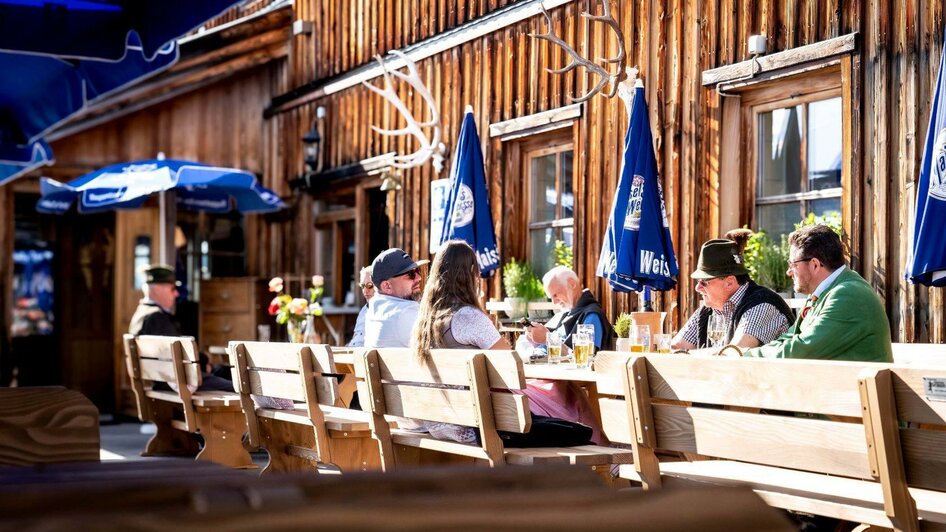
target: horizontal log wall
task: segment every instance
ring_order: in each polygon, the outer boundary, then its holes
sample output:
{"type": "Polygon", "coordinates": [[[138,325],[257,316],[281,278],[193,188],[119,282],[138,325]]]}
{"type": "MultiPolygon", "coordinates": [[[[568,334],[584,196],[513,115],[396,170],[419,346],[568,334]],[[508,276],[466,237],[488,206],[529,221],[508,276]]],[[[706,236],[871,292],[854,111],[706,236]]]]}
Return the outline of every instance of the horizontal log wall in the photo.
{"type": "MultiPolygon", "coordinates": [[[[749,35],[768,34],[770,54],[854,32],[859,33],[859,43],[850,68],[858,144],[851,147],[856,211],[850,240],[856,266],[880,293],[890,317],[896,341],[946,341],[943,290],[913,287],[902,280],[919,164],[943,35],[943,8],[940,2],[853,0],[666,0],[611,1],[625,33],[630,63],[639,67],[645,82],[657,157],[682,276],[679,289],[663,295],[663,309],[676,308],[674,325],[698,304],[687,274],[693,269],[701,242],[718,235],[718,170],[721,151],[739,148],[720,145],[721,102],[714,89],[701,87],[701,71],[746,60],[749,35]]],[[[583,90],[591,80],[573,73],[556,77],[543,69],[564,65],[564,54],[526,36],[545,29],[544,18],[538,16],[419,62],[419,70],[441,106],[444,138],[451,153],[465,104],[472,104],[482,139],[496,227],[504,259],[524,256],[527,236],[515,214],[522,211],[522,176],[509,167],[513,146],[487,137],[487,125],[569,104],[566,94],[583,90]]],[[[369,61],[371,56],[407,46],[511,3],[499,1],[393,0],[366,1],[297,0],[294,18],[314,21],[315,32],[294,38],[291,66],[282,79],[285,90],[333,78],[369,61]]],[[[282,110],[268,121],[267,172],[272,187],[302,171],[300,136],[311,127],[317,105],[327,108],[323,152],[325,168],[338,167],[390,151],[413,152],[412,142],[381,137],[369,130],[371,125],[393,128],[404,125],[390,106],[361,87],[353,87],[294,108],[282,110]]],[[[610,314],[636,306],[625,295],[614,295],[593,273],[617,176],[621,144],[627,120],[622,103],[599,96],[588,103],[572,133],[576,148],[576,268],[584,283],[597,291],[610,314]]],[[[438,177],[429,166],[405,172],[403,188],[396,193],[395,242],[416,256],[428,255],[429,181],[438,177]]],[[[587,57],[612,55],[617,47],[604,26],[577,18],[587,2],[580,0],[552,11],[555,30],[587,57]]],[[[311,232],[311,222],[297,219],[289,233],[302,236],[268,246],[261,261],[276,270],[292,265],[307,268],[305,232],[311,232]]],[[[417,114],[423,111],[421,98],[400,86],[399,90],[417,114]]],[[[489,295],[499,296],[499,279],[492,280],[489,295]]]]}

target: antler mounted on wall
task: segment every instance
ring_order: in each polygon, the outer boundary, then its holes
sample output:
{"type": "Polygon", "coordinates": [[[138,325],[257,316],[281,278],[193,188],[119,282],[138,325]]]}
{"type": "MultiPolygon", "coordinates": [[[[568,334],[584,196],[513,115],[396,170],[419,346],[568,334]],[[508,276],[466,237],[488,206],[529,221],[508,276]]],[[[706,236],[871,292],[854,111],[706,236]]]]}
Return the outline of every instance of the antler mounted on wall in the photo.
{"type": "Polygon", "coordinates": [[[610,85],[604,93],[608,98],[613,98],[617,93],[619,83],[626,79],[627,75],[625,71],[627,64],[624,36],[619,24],[611,14],[610,0],[603,0],[603,14],[598,16],[585,12],[581,13],[582,17],[592,21],[604,22],[616,35],[619,49],[617,56],[610,58],[598,58],[595,62],[583,57],[573,48],[553,33],[551,17],[543,5],[542,12],[546,19],[548,27],[547,34],[530,34],[531,37],[547,41],[560,47],[571,57],[570,63],[561,69],[546,69],[549,73],[558,74],[563,74],[581,66],[595,74],[599,79],[595,86],[587,93],[577,98],[569,95],[569,99],[574,102],[585,102],[603,90],[605,86],[610,85]],[[611,74],[609,70],[600,64],[601,62],[618,65],[617,73],[611,74]]]}
{"type": "Polygon", "coordinates": [[[363,85],[393,105],[400,115],[404,117],[407,123],[404,128],[393,130],[379,128],[372,125],[372,129],[381,135],[397,137],[410,135],[415,138],[419,145],[417,150],[410,154],[394,156],[392,166],[401,169],[407,169],[420,166],[431,160],[436,172],[440,173],[443,168],[446,147],[440,140],[441,128],[440,115],[433,97],[420,78],[415,63],[401,52],[392,50],[391,53],[405,62],[408,74],[387,67],[380,56],[375,56],[383,71],[384,89],[363,81],[363,85]],[[429,121],[418,121],[405,103],[398,96],[393,84],[392,76],[408,84],[420,94],[431,115],[429,121]],[[425,128],[432,128],[429,139],[425,133],[425,128]]]}

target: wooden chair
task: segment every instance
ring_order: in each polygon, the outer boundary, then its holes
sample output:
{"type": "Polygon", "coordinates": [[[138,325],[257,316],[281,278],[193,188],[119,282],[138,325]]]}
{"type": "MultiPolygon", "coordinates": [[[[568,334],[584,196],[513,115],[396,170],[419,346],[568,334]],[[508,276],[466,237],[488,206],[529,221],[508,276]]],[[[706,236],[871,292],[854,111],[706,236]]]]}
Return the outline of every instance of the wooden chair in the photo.
{"type": "Polygon", "coordinates": [[[865,417],[858,379],[862,372],[890,367],[885,364],[824,361],[749,359],[602,352],[596,360],[599,394],[614,396],[600,400],[604,431],[613,442],[630,443],[634,452],[634,464],[620,467],[620,475],[649,489],[684,481],[750,486],[771,506],[895,529],[914,530],[915,515],[885,512],[886,494],[890,486],[876,466],[873,450],[864,434],[871,428],[865,417]],[[658,455],[658,450],[693,454],[716,460],[670,461],[658,455]],[[739,411],[721,409],[735,406],[739,411]]]}
{"type": "Polygon", "coordinates": [[[336,371],[331,348],[325,345],[251,342],[231,342],[228,348],[234,367],[234,387],[239,392],[251,446],[265,448],[269,455],[269,462],[263,472],[316,471],[319,464],[333,464],[344,471],[377,469],[381,466],[377,446],[370,437],[368,416],[365,412],[339,407],[336,371]],[[250,394],[296,402],[296,409],[288,410],[256,406],[250,394]]]}
{"type": "Polygon", "coordinates": [[[199,460],[208,460],[232,467],[255,468],[250,456],[243,446],[241,440],[245,425],[238,395],[230,392],[197,391],[201,384],[201,372],[199,367],[197,345],[192,337],[136,336],[127,334],[123,336],[127,366],[141,421],[155,423],[156,433],[148,443],[142,456],[195,456],[199,460]],[[172,391],[152,390],[153,383],[167,383],[172,391]],[[204,446],[201,450],[191,434],[198,434],[204,439],[204,446]]]}
{"type": "Polygon", "coordinates": [[[927,368],[916,365],[875,368],[863,372],[860,380],[868,431],[868,445],[872,451],[870,464],[873,473],[885,486],[884,509],[891,519],[903,524],[902,530],[946,530],[946,368],[941,364],[927,368]]]}
{"type": "Polygon", "coordinates": [[[515,351],[433,350],[429,360],[423,365],[417,363],[410,349],[367,350],[361,359],[355,361],[356,375],[365,380],[357,384],[361,406],[369,411],[372,433],[378,442],[382,467],[386,471],[405,465],[441,461],[444,457],[435,454],[450,455],[449,461],[481,461],[493,466],[508,464],[522,465],[560,463],[599,467],[609,475],[610,464],[630,459],[630,451],[592,445],[573,447],[535,448],[505,448],[497,430],[524,433],[529,431],[531,419],[527,397],[510,392],[526,388],[522,362],[515,351]],[[457,424],[478,429],[481,441],[480,445],[438,440],[428,434],[390,428],[384,416],[395,416],[425,421],[457,424]]]}
{"type": "Polygon", "coordinates": [[[0,467],[4,466],[64,462],[98,462],[100,457],[99,413],[97,408],[81,393],[56,386],[44,387],[0,388],[0,467]]]}

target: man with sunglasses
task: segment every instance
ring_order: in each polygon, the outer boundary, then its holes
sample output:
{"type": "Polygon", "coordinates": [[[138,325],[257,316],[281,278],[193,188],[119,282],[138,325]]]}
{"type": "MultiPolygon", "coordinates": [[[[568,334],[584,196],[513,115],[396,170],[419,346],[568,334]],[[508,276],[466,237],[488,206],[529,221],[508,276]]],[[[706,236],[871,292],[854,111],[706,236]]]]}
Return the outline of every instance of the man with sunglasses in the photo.
{"type": "Polygon", "coordinates": [[[884,307],[874,289],[858,274],[845,266],[843,247],[839,236],[830,228],[824,225],[813,225],[796,230],[789,237],[790,249],[788,275],[793,278],[795,291],[809,294],[808,301],[791,328],[776,340],[745,352],[745,356],[778,358],[833,359],[838,360],[892,362],[892,352],[889,325],[884,307]]]}
{"type": "Polygon", "coordinates": [[[374,348],[383,347],[409,347],[411,331],[417,319],[419,307],[418,300],[422,293],[421,278],[419,267],[428,261],[415,262],[407,253],[400,249],[392,248],[381,253],[374,260],[371,266],[372,272],[371,277],[376,293],[369,302],[365,322],[364,347],[374,348]]]}
{"type": "Polygon", "coordinates": [[[673,348],[686,350],[710,347],[708,340],[708,327],[711,315],[723,324],[726,331],[722,345],[731,344],[744,348],[756,347],[773,340],[786,331],[795,318],[792,311],[781,297],[772,290],[758,285],[751,280],[738,245],[735,241],[724,239],[713,239],[703,244],[696,269],[690,276],[696,281],[696,291],[702,296],[702,304],[691,316],[672,341],[673,348]]]}

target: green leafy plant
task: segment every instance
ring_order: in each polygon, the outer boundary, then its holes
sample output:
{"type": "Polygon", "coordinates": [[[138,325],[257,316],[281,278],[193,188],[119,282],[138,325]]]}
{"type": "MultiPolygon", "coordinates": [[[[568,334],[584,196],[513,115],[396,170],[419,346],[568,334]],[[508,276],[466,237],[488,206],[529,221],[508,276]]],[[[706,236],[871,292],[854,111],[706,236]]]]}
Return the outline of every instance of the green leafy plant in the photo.
{"type": "Polygon", "coordinates": [[[619,338],[628,338],[631,325],[632,325],[632,318],[630,314],[626,313],[621,313],[614,322],[614,329],[619,338]]]}
{"type": "Polygon", "coordinates": [[[524,298],[528,296],[532,279],[535,277],[529,264],[525,262],[520,262],[514,259],[512,259],[503,266],[502,276],[504,289],[507,297],[516,298],[520,297],[524,298]]]}
{"type": "Polygon", "coordinates": [[[542,282],[534,274],[526,287],[526,294],[522,296],[530,301],[546,300],[546,294],[542,282]]]}
{"type": "Polygon", "coordinates": [[[817,216],[813,213],[810,213],[798,223],[794,224],[795,229],[797,230],[807,226],[816,225],[825,225],[832,229],[843,241],[846,235],[843,230],[841,216],[839,212],[831,211],[821,216],[817,216]]]}
{"type": "Polygon", "coordinates": [[[777,292],[784,292],[790,290],[792,286],[792,280],[785,274],[788,268],[789,248],[787,236],[782,235],[778,242],[774,242],[764,231],[758,231],[748,239],[744,253],[745,264],[750,273],[751,278],[760,285],[765,286],[777,292]]]}
{"type": "Polygon", "coordinates": [[[564,266],[569,268],[573,268],[573,248],[564,241],[562,240],[555,240],[554,247],[552,253],[552,261],[554,265],[564,266]]]}

